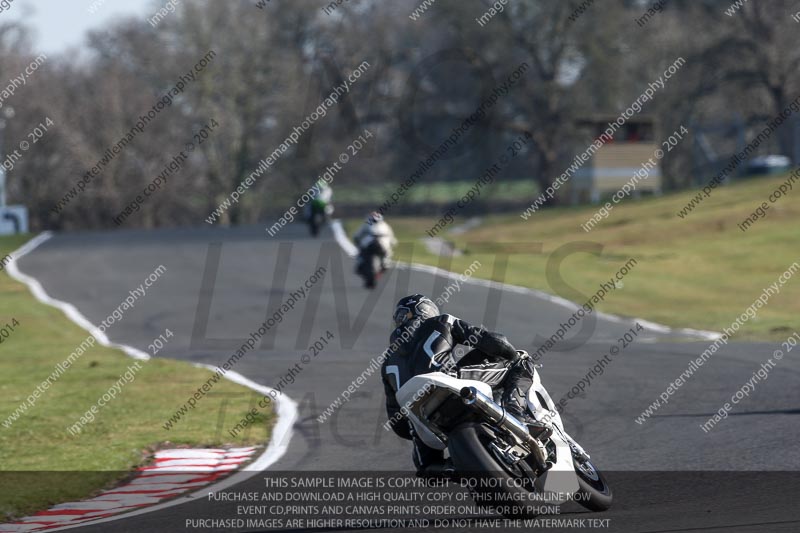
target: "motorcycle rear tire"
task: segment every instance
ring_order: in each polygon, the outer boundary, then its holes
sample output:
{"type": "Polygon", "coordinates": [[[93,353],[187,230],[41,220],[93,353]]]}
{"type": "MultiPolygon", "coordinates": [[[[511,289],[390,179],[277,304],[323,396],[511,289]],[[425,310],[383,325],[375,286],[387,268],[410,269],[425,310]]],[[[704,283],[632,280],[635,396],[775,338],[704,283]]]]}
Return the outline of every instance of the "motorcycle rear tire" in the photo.
{"type": "Polygon", "coordinates": [[[380,260],[376,255],[368,250],[364,250],[359,260],[358,272],[364,280],[365,289],[375,289],[379,273],[380,260]]]}
{"type": "Polygon", "coordinates": [[[325,224],[325,214],[316,212],[311,215],[311,217],[308,222],[309,226],[311,230],[311,236],[315,237],[319,235],[319,231],[325,224]]]}
{"type": "Polygon", "coordinates": [[[537,498],[525,486],[533,488],[534,478],[531,474],[522,480],[519,475],[512,475],[490,451],[485,443],[491,440],[488,429],[477,423],[467,423],[456,428],[448,434],[448,449],[455,468],[461,478],[469,480],[475,503],[480,507],[484,506],[510,518],[516,518],[536,516],[536,510],[548,505],[547,502],[537,498]]]}

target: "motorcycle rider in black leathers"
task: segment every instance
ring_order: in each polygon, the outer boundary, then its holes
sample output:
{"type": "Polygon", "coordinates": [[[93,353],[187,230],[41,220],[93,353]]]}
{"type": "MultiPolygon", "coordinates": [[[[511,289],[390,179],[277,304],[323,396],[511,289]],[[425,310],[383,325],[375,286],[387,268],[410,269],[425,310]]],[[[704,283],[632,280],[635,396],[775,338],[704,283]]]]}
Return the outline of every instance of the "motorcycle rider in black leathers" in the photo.
{"type": "Polygon", "coordinates": [[[382,366],[382,376],[386,397],[386,407],[390,425],[396,434],[402,438],[413,441],[414,447],[413,458],[419,476],[441,475],[452,470],[445,462],[443,451],[428,447],[415,433],[397,400],[395,394],[400,387],[413,376],[434,372],[452,372],[462,367],[484,363],[506,362],[510,369],[502,385],[502,404],[508,412],[530,427],[531,433],[548,431],[546,427],[533,419],[526,411],[526,396],[532,384],[533,371],[530,360],[521,358],[515,349],[504,336],[472,325],[452,315],[441,315],[435,303],[423,295],[415,294],[401,299],[396,306],[394,314],[395,329],[391,335],[388,355],[382,366]],[[453,351],[458,344],[473,348],[457,362],[453,351]]]}

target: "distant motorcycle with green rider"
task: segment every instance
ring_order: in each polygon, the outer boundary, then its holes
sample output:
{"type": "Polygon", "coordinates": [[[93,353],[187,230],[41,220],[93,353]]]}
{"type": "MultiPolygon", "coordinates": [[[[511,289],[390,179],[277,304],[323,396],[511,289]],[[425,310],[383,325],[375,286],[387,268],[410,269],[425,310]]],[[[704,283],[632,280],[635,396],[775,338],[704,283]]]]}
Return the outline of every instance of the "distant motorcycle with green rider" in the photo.
{"type": "Polygon", "coordinates": [[[312,199],[306,206],[305,216],[312,236],[318,236],[320,229],[329,222],[330,217],[334,210],[331,202],[333,193],[332,190],[325,181],[319,180],[313,188],[312,199]]]}

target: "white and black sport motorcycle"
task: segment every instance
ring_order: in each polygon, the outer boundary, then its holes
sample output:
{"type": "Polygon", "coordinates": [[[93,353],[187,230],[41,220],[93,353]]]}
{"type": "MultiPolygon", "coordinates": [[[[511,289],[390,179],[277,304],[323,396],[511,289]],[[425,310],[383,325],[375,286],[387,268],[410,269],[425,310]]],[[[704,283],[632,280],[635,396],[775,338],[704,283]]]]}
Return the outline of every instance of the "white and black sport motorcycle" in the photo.
{"type": "Polygon", "coordinates": [[[550,428],[536,436],[532,435],[527,426],[510,414],[494,400],[497,394],[492,387],[502,382],[508,370],[502,364],[460,368],[457,377],[441,372],[428,373],[413,377],[395,393],[399,403],[404,406],[418,436],[431,448],[448,450],[458,476],[465,479],[479,502],[507,516],[535,514],[544,505],[556,505],[572,500],[593,511],[606,511],[612,503],[612,492],[603,475],[597,470],[584,450],[565,430],[559,413],[534,367],[533,383],[527,395],[527,407],[532,416],[550,428]]]}
{"type": "Polygon", "coordinates": [[[358,256],[356,262],[356,273],[363,278],[365,288],[370,289],[374,289],[378,281],[384,273],[385,252],[380,246],[377,241],[373,241],[372,243],[363,248],[359,249],[358,256]]]}

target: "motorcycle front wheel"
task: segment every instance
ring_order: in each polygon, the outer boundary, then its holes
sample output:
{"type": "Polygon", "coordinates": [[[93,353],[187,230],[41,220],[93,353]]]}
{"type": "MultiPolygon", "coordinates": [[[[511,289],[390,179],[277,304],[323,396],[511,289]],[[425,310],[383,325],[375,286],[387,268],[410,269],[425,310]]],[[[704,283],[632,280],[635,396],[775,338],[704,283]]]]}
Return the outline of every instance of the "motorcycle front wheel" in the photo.
{"type": "Polygon", "coordinates": [[[578,478],[580,498],[576,498],[577,502],[587,509],[598,512],[604,511],[610,508],[613,499],[613,495],[611,489],[602,473],[594,467],[591,461],[580,462],[573,454],[573,462],[578,478]]]}

